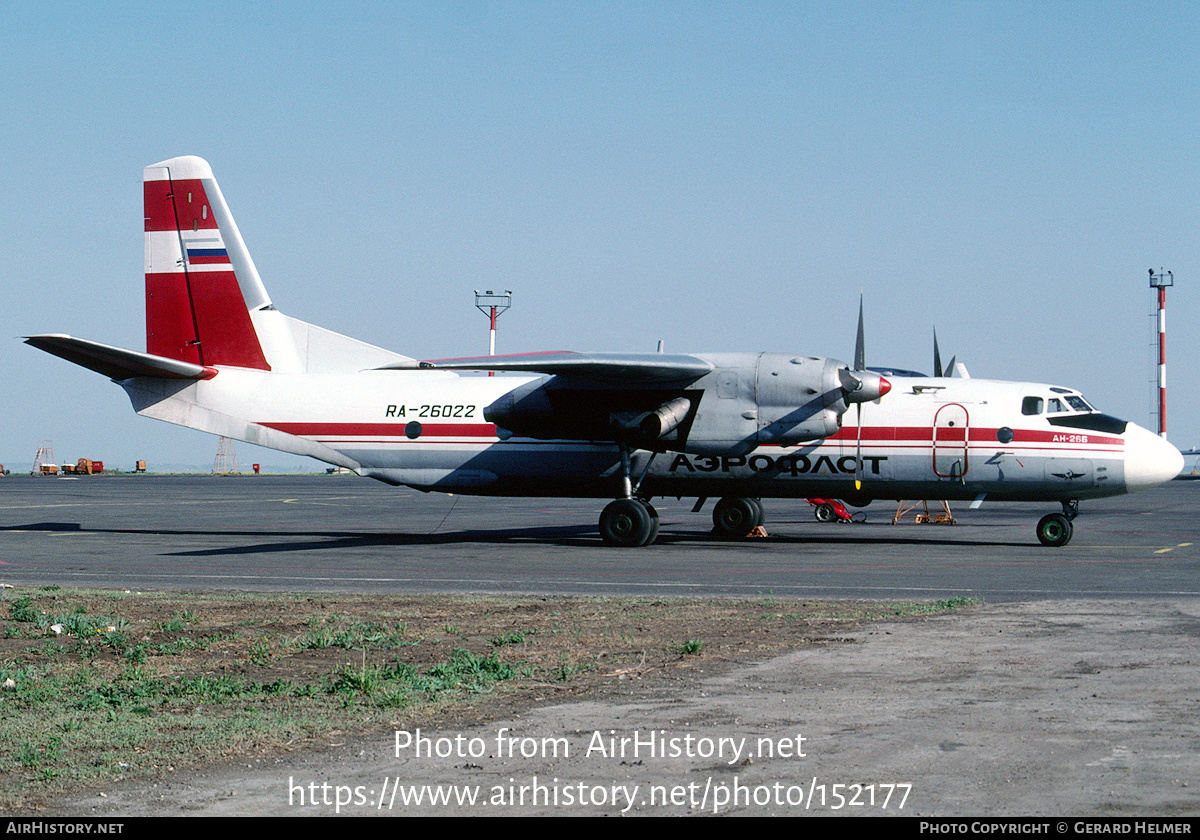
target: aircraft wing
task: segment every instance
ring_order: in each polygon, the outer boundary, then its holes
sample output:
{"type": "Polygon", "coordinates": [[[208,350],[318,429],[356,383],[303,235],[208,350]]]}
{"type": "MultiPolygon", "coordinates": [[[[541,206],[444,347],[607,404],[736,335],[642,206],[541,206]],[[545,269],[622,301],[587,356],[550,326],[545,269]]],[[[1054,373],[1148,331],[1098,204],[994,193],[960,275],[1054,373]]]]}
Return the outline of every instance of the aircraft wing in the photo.
{"type": "Polygon", "coordinates": [[[389,364],[377,369],[494,370],[555,375],[606,382],[675,383],[690,383],[714,370],[712,362],[690,355],[672,355],[657,353],[582,353],[570,351],[548,351],[550,352],[419,361],[406,361],[389,364]]]}
{"type": "Polygon", "coordinates": [[[46,334],[25,337],[25,343],[118,381],[140,376],[145,377],[188,380],[210,379],[218,373],[214,368],[146,353],[118,348],[61,334],[46,334]]]}

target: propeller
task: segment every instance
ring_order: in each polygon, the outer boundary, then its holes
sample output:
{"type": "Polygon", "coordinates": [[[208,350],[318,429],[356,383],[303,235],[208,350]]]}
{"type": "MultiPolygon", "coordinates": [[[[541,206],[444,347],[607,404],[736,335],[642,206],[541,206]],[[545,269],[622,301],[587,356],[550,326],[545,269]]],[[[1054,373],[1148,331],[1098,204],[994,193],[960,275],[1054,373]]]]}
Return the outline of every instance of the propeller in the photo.
{"type": "Polygon", "coordinates": [[[936,326],[933,330],[934,340],[934,377],[938,378],[951,376],[955,370],[956,356],[952,356],[950,361],[944,370],[942,367],[936,333],[936,326]]]}
{"type": "Polygon", "coordinates": [[[866,370],[865,361],[865,338],[863,304],[863,299],[860,293],[860,301],[853,373],[845,369],[839,369],[839,376],[843,388],[846,392],[846,399],[856,404],[857,435],[856,446],[855,489],[861,491],[863,482],[862,437],[862,402],[879,398],[890,391],[891,383],[885,378],[866,370]]]}
{"type": "Polygon", "coordinates": [[[865,370],[865,352],[864,329],[863,306],[863,297],[860,292],[860,306],[859,310],[855,352],[854,369],[858,371],[865,370]]]}
{"type": "MultiPolygon", "coordinates": [[[[856,420],[857,432],[855,470],[855,489],[860,491],[862,487],[863,476],[862,445],[862,428],[861,401],[856,406],[856,420]]],[[[860,293],[860,303],[855,352],[855,371],[865,370],[865,338],[863,308],[863,297],[860,293]]]]}

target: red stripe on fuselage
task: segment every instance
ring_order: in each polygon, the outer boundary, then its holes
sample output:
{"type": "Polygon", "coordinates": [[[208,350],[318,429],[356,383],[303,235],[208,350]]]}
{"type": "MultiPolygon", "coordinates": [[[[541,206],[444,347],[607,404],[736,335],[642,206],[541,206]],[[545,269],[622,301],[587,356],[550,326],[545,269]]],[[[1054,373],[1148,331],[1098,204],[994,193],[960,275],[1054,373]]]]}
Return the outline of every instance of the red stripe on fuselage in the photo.
{"type": "MultiPolygon", "coordinates": [[[[969,444],[977,445],[1014,446],[1024,444],[1083,442],[1092,445],[1124,446],[1124,439],[1082,429],[1041,430],[1013,428],[1013,441],[1003,444],[998,441],[996,428],[972,427],[969,431],[969,444]]],[[[904,427],[862,427],[862,443],[903,445],[908,444],[932,445],[934,428],[926,426],[908,426],[904,427]]],[[[941,427],[936,430],[939,443],[963,441],[965,429],[941,427]]],[[[854,427],[845,427],[824,440],[851,443],[858,441],[858,430],[854,427]]]]}
{"type": "MultiPolygon", "coordinates": [[[[394,442],[407,438],[406,423],[300,422],[268,422],[261,425],[293,435],[326,440],[371,437],[380,442],[394,442]]],[[[927,427],[865,427],[863,445],[928,449],[932,448],[932,429],[927,427]]],[[[1005,445],[1036,445],[1039,449],[1067,451],[1087,451],[1078,444],[1085,443],[1087,447],[1124,445],[1121,438],[1089,434],[1087,440],[1053,441],[1054,436],[1063,433],[1034,430],[1018,431],[1013,443],[1005,445]]],[[[430,437],[460,437],[494,440],[496,436],[494,424],[443,424],[421,423],[420,441],[430,437]]],[[[849,428],[819,442],[845,445],[857,443],[857,429],[849,428]]],[[[993,430],[974,429],[971,433],[971,446],[990,443],[999,446],[993,430]]],[[[960,433],[957,442],[963,441],[960,433]]]]}
{"type": "MultiPolygon", "coordinates": [[[[371,436],[383,438],[407,438],[406,429],[407,423],[355,423],[267,422],[260,425],[293,435],[304,437],[354,437],[371,436]]],[[[495,424],[445,424],[421,423],[421,436],[497,438],[495,424]]]]}

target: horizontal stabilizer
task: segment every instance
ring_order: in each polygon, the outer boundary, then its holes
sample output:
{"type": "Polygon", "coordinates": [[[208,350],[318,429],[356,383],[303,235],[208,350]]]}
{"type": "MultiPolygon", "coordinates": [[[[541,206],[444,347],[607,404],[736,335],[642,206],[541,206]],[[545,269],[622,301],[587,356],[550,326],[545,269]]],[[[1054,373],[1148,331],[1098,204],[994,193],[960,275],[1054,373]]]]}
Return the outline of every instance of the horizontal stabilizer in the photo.
{"type": "Polygon", "coordinates": [[[634,353],[581,353],[570,351],[549,352],[393,363],[379,369],[414,369],[491,370],[571,376],[603,381],[617,381],[668,382],[693,381],[711,372],[714,368],[713,364],[696,356],[634,353]]]}
{"type": "Polygon", "coordinates": [[[211,379],[218,372],[214,368],[146,353],[118,348],[61,334],[47,334],[25,337],[25,343],[49,353],[118,381],[136,377],[145,377],[187,380],[211,379]]]}

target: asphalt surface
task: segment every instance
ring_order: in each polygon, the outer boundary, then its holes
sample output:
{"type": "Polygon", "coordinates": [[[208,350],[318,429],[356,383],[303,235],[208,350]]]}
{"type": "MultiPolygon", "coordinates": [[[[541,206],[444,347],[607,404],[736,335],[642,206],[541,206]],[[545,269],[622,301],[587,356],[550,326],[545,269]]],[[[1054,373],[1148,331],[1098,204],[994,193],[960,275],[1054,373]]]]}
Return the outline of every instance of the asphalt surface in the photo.
{"type": "Polygon", "coordinates": [[[1084,505],[1072,543],[1061,550],[1040,547],[1032,529],[1045,507],[1008,505],[957,511],[958,526],[890,525],[894,506],[874,504],[864,525],[819,525],[806,507],[768,502],[768,538],[723,543],[708,535],[708,513],[692,514],[688,503],[663,503],[661,540],[647,549],[613,550],[601,545],[595,531],[596,502],[425,496],[346,478],[8,478],[0,483],[0,582],[132,588],[543,592],[884,598],[971,595],[983,605],[925,621],[872,626],[835,643],[756,663],[735,663],[726,674],[667,693],[620,687],[617,700],[544,706],[522,716],[459,732],[389,733],[320,753],[262,757],[235,768],[144,783],[126,783],[58,803],[56,813],[89,816],[408,814],[445,815],[776,815],[933,816],[981,819],[1040,816],[1054,819],[1054,833],[1083,833],[1091,817],[1192,819],[1200,814],[1200,676],[1196,525],[1200,483],[1178,481],[1152,492],[1084,505]]]}
{"type": "Polygon", "coordinates": [[[711,536],[711,502],[699,513],[691,513],[692,500],[655,500],[663,523],[655,546],[617,550],[600,544],[596,522],[603,500],[501,499],[423,494],[351,476],[150,476],[58,478],[11,476],[0,479],[0,583],[165,589],[539,592],[543,593],[894,598],[969,596],[991,602],[1048,598],[1150,598],[1198,596],[1200,482],[1178,481],[1145,493],[1084,503],[1070,544],[1060,550],[1041,547],[1033,533],[1036,520],[1056,505],[985,504],[980,510],[956,507],[954,525],[891,524],[896,504],[877,502],[865,509],[866,524],[819,524],[805,502],[767,500],[766,538],[726,541],[711,536]]]}

